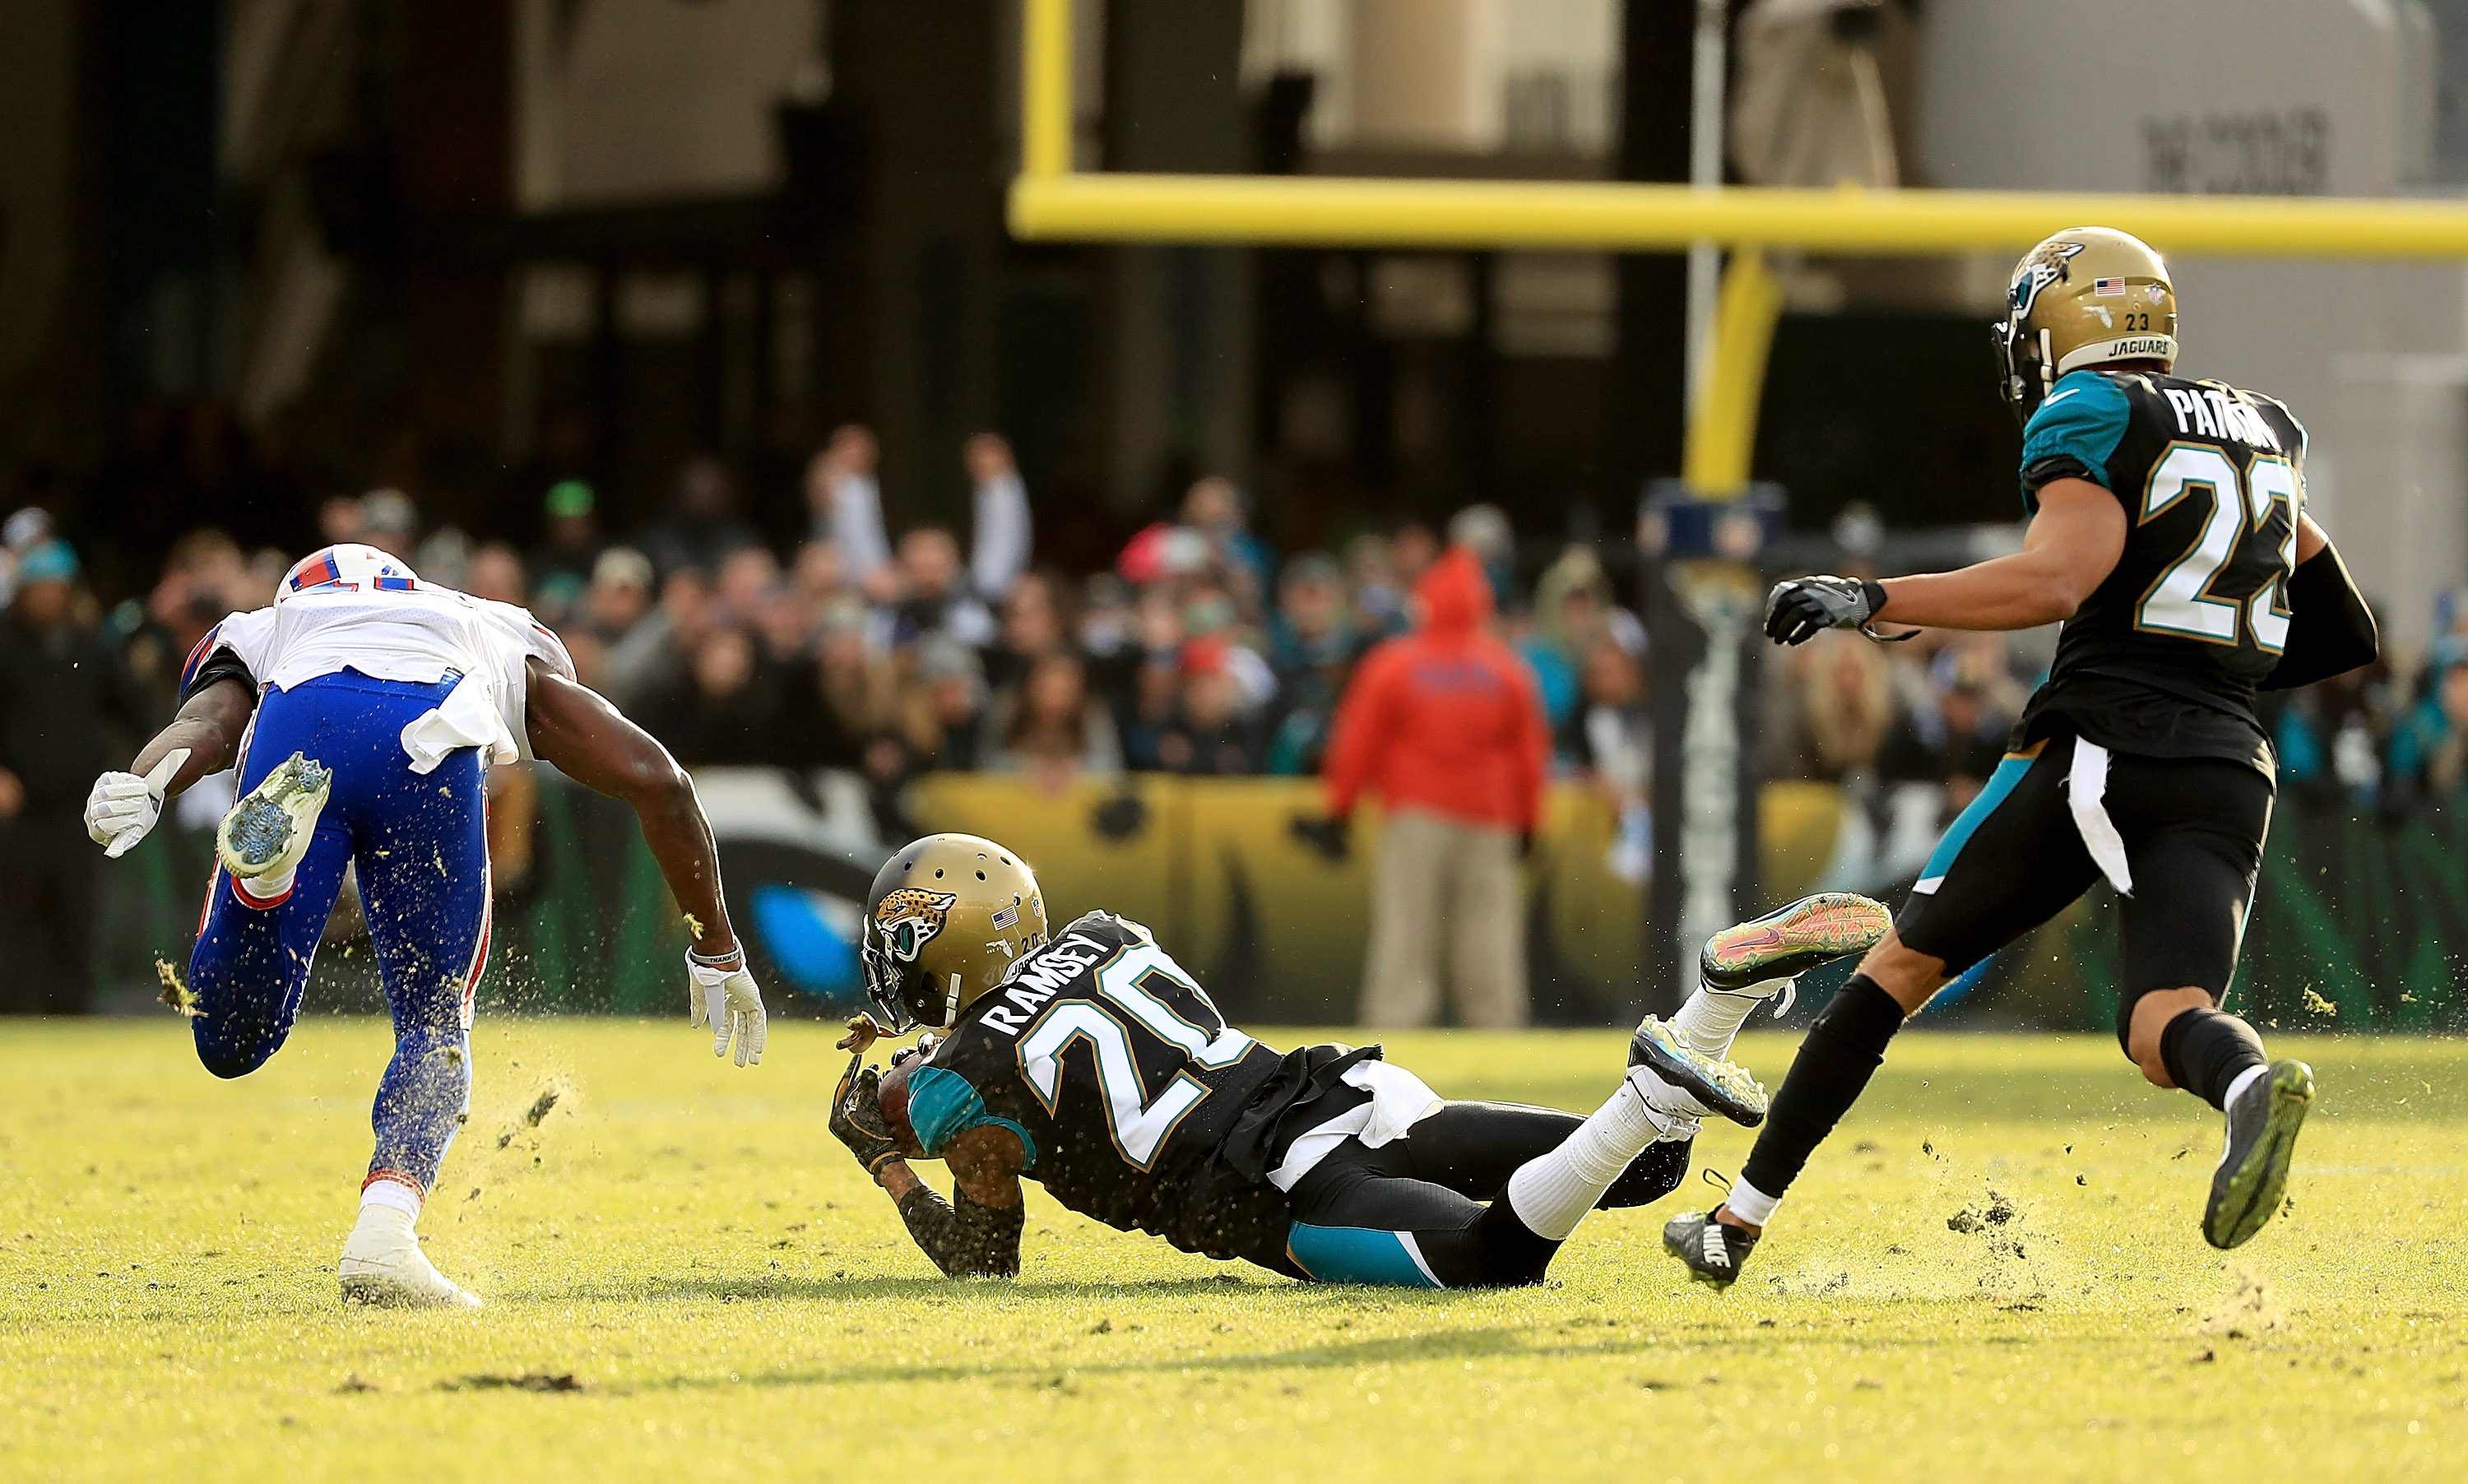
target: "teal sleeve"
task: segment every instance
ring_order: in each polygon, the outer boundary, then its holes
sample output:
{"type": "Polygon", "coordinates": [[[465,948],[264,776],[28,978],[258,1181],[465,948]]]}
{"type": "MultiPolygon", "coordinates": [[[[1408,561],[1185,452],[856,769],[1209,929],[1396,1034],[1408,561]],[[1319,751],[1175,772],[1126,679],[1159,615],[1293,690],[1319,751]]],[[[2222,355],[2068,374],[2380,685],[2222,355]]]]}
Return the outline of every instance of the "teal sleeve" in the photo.
{"type": "Polygon", "coordinates": [[[2026,509],[2037,514],[2036,489],[2028,475],[2035,467],[2051,458],[2067,458],[2080,465],[2092,480],[2106,487],[2109,481],[2107,466],[2126,431],[2131,415],[2131,403],[2125,392],[2102,375],[2082,370],[2059,378],[2025,426],[2021,467],[2023,473],[2023,497],[2026,509]]]}
{"type": "Polygon", "coordinates": [[[1014,1120],[990,1115],[977,1089],[959,1074],[944,1067],[926,1066],[911,1074],[908,1084],[908,1119],[923,1150],[929,1156],[937,1155],[952,1138],[970,1129],[990,1125],[1009,1128],[1020,1138],[1029,1168],[1035,1168],[1038,1149],[1026,1130],[1014,1120]]]}

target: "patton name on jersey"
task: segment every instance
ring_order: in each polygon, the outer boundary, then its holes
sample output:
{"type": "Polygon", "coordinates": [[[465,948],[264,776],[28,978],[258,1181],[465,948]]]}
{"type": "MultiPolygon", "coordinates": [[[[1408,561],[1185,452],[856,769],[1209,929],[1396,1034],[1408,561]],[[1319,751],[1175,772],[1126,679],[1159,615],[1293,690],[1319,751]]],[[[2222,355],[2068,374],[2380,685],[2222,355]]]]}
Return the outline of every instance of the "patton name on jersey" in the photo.
{"type": "Polygon", "coordinates": [[[2286,452],[2281,438],[2254,404],[2231,397],[2226,389],[2212,384],[2194,387],[2157,386],[2175,415],[2179,433],[2188,436],[2233,441],[2277,453],[2286,452]]]}

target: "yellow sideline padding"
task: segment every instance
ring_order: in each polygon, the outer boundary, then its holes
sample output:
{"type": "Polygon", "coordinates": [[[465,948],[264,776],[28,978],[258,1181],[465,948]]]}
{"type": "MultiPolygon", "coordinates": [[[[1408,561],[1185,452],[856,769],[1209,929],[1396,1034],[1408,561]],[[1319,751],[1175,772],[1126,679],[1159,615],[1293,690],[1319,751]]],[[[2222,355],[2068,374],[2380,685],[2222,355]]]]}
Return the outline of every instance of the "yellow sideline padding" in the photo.
{"type": "MultiPolygon", "coordinates": [[[[1382,832],[1376,804],[1361,809],[1348,860],[1331,863],[1295,841],[1289,825],[1323,809],[1316,779],[1135,776],[1114,781],[1079,780],[1053,790],[1011,775],[948,773],[921,778],[911,806],[924,828],[978,833],[1001,840],[1034,862],[1052,920],[1059,925],[1095,907],[1143,921],[1194,970],[1245,983],[1245,1012],[1263,1018],[1318,1020],[1354,1004],[1366,947],[1372,870],[1382,832]],[[1116,810],[1112,832],[1100,827],[1110,804],[1116,810]],[[1128,819],[1119,814],[1125,797],[1137,801],[1128,819]]],[[[1625,1007],[1641,972],[1645,892],[1611,876],[1605,863],[1618,822],[1608,796],[1581,783],[1554,783],[1547,791],[1538,843],[1525,870],[1533,936],[1562,983],[1559,994],[1625,1007]]],[[[1810,890],[1834,850],[1844,808],[1840,791],[1827,785],[1767,784],[1762,796],[1763,896],[1780,902],[1810,890]]]]}

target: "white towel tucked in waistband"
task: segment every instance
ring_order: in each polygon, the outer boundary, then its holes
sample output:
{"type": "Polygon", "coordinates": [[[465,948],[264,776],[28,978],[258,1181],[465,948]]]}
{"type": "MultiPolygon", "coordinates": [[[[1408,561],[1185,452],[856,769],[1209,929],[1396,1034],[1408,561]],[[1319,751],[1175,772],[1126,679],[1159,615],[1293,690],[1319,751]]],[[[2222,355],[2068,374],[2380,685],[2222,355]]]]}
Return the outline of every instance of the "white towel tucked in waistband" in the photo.
{"type": "Polygon", "coordinates": [[[1444,1101],[1414,1073],[1382,1061],[1363,1061],[1345,1070],[1341,1083],[1372,1093],[1371,1101],[1317,1126],[1293,1140],[1282,1163],[1268,1175],[1269,1182],[1282,1191],[1289,1191],[1346,1138],[1352,1137],[1371,1149],[1407,1136],[1412,1125],[1438,1109],[1444,1101]]]}
{"type": "Polygon", "coordinates": [[[487,683],[467,674],[455,684],[443,702],[403,727],[400,740],[415,773],[423,775],[433,770],[450,752],[467,747],[485,748],[484,765],[491,765],[514,762],[520,756],[487,683]]]}
{"type": "Polygon", "coordinates": [[[2109,881],[2122,895],[2132,896],[2133,880],[2123,840],[2104,806],[2111,757],[2107,749],[2077,736],[2067,782],[2069,809],[2088,853],[2109,881]]]}

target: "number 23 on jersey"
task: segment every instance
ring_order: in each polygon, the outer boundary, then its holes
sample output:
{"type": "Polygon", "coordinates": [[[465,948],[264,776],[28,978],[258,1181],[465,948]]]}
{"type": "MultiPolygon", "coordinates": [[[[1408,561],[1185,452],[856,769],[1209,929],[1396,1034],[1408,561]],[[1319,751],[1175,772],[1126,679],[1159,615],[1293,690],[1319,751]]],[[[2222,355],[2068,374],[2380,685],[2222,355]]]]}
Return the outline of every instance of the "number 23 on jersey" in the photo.
{"type": "Polygon", "coordinates": [[[2245,627],[2262,651],[2275,654],[2283,651],[2292,615],[2286,604],[2285,582],[2293,568],[2302,492],[2294,466],[2284,457],[2257,452],[2243,474],[2224,451],[2208,444],[2175,443],[2154,466],[2143,494],[2138,519],[2145,523],[2185,500],[2209,502],[2200,536],[2184,555],[2165,569],[2145,593],[2135,612],[2137,628],[2232,646],[2245,627]],[[2236,563],[2239,548],[2268,528],[2276,507],[2285,504],[2287,517],[2275,550],[2264,563],[2236,563]],[[2245,596],[2217,590],[2230,565],[2261,569],[2258,584],[2245,596]]]}

